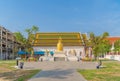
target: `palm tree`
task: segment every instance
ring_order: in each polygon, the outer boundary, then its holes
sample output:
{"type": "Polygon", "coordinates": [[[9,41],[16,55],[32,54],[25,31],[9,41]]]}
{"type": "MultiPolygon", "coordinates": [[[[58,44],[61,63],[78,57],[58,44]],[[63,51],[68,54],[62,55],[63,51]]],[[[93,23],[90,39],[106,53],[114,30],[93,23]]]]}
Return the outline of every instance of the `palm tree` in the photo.
{"type": "Polygon", "coordinates": [[[26,47],[27,49],[31,49],[32,45],[32,44],[34,41],[35,37],[35,33],[39,31],[39,28],[36,26],[32,26],[32,28],[29,28],[25,29],[25,31],[27,34],[26,47]]]}
{"type": "Polygon", "coordinates": [[[16,39],[20,44],[19,48],[24,49],[25,41],[26,43],[26,37],[25,39],[24,34],[23,36],[21,32],[15,32],[14,34],[16,38],[16,39]]]}
{"type": "Polygon", "coordinates": [[[29,51],[30,48],[31,50],[32,45],[31,41],[34,40],[35,36],[35,33],[39,31],[39,28],[37,26],[33,26],[30,28],[25,29],[26,34],[27,32],[27,37],[26,37],[20,32],[16,32],[14,33],[17,41],[19,41],[21,44],[20,48],[25,49],[23,50],[29,51]]]}
{"type": "Polygon", "coordinates": [[[96,35],[92,32],[88,35],[91,35],[88,37],[90,37],[89,41],[89,45],[92,46],[93,52],[95,59],[96,60],[98,56],[102,53],[106,52],[107,48],[105,51],[104,48],[105,50],[105,46],[106,48],[108,44],[106,43],[108,42],[103,40],[108,36],[109,36],[109,33],[105,32],[101,35],[99,36],[94,36],[96,35]]]}

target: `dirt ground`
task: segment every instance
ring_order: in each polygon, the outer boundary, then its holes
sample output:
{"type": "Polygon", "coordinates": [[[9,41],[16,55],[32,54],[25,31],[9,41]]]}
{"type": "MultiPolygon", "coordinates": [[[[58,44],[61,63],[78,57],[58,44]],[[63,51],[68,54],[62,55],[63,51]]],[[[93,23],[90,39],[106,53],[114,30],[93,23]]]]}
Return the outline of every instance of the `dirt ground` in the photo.
{"type": "Polygon", "coordinates": [[[18,77],[23,76],[24,76],[30,73],[30,71],[26,70],[17,69],[13,66],[15,66],[15,61],[0,61],[0,81],[13,81],[17,79],[18,77]]]}
{"type": "Polygon", "coordinates": [[[28,70],[19,70],[21,69],[17,70],[11,71],[0,73],[0,81],[13,81],[17,79],[17,78],[21,76],[25,76],[29,74],[31,72],[28,70]]]}

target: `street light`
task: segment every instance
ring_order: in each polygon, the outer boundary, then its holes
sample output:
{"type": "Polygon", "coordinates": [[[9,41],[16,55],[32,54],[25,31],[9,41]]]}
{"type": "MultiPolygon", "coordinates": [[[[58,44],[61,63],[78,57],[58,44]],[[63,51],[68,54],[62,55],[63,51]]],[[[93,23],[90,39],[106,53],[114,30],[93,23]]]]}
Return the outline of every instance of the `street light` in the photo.
{"type": "Polygon", "coordinates": [[[18,57],[16,59],[16,66],[18,66],[19,60],[22,58],[18,57]]]}

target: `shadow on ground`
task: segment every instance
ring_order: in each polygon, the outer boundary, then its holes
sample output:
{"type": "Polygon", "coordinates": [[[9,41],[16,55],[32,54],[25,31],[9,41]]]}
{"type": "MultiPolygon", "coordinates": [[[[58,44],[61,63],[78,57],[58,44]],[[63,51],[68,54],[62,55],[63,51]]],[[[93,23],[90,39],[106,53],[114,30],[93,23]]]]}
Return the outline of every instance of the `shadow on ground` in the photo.
{"type": "Polygon", "coordinates": [[[36,78],[50,78],[63,79],[67,78],[68,75],[72,77],[72,73],[75,71],[71,69],[64,70],[58,69],[54,69],[52,70],[48,70],[42,71],[35,76],[34,75],[33,79],[36,78]]]}
{"type": "Polygon", "coordinates": [[[8,72],[0,73],[0,81],[13,81],[15,78],[17,73],[15,72],[17,71],[12,71],[8,72]]]}

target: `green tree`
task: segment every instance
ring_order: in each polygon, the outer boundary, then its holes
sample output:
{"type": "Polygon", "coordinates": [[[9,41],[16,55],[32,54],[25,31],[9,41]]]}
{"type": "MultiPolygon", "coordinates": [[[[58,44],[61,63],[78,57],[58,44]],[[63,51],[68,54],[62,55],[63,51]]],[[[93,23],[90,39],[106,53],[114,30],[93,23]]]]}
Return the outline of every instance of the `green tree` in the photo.
{"type": "Polygon", "coordinates": [[[35,37],[35,33],[39,31],[39,28],[36,26],[32,26],[32,28],[29,28],[25,29],[26,34],[27,32],[26,44],[25,45],[27,46],[24,46],[28,49],[25,49],[29,51],[31,49],[32,45],[32,44],[34,41],[35,37]]]}
{"type": "Polygon", "coordinates": [[[24,34],[23,36],[21,32],[15,32],[14,34],[16,38],[16,40],[20,43],[19,48],[20,48],[24,49],[25,45],[26,39],[24,36],[24,34]]]}
{"type": "Polygon", "coordinates": [[[103,39],[99,45],[99,55],[101,56],[109,52],[110,52],[111,46],[108,40],[103,39]]]}
{"type": "Polygon", "coordinates": [[[23,49],[29,52],[29,49],[33,48],[32,47],[32,43],[33,41],[34,43],[35,33],[39,31],[39,27],[35,26],[33,26],[30,28],[25,29],[25,31],[27,34],[26,38],[25,35],[24,35],[20,32],[15,32],[15,36],[17,41],[19,41],[21,44],[20,48],[25,48],[23,49]]]}
{"type": "Polygon", "coordinates": [[[109,46],[108,41],[105,41],[105,39],[108,35],[109,37],[109,33],[105,32],[101,35],[99,36],[95,36],[95,35],[92,31],[89,35],[90,39],[89,40],[89,45],[92,46],[93,52],[95,59],[96,60],[99,55],[104,53],[108,51],[109,50],[109,46]]]}
{"type": "Polygon", "coordinates": [[[114,51],[117,52],[118,51],[119,53],[120,49],[120,40],[117,40],[114,44],[114,51]]]}

